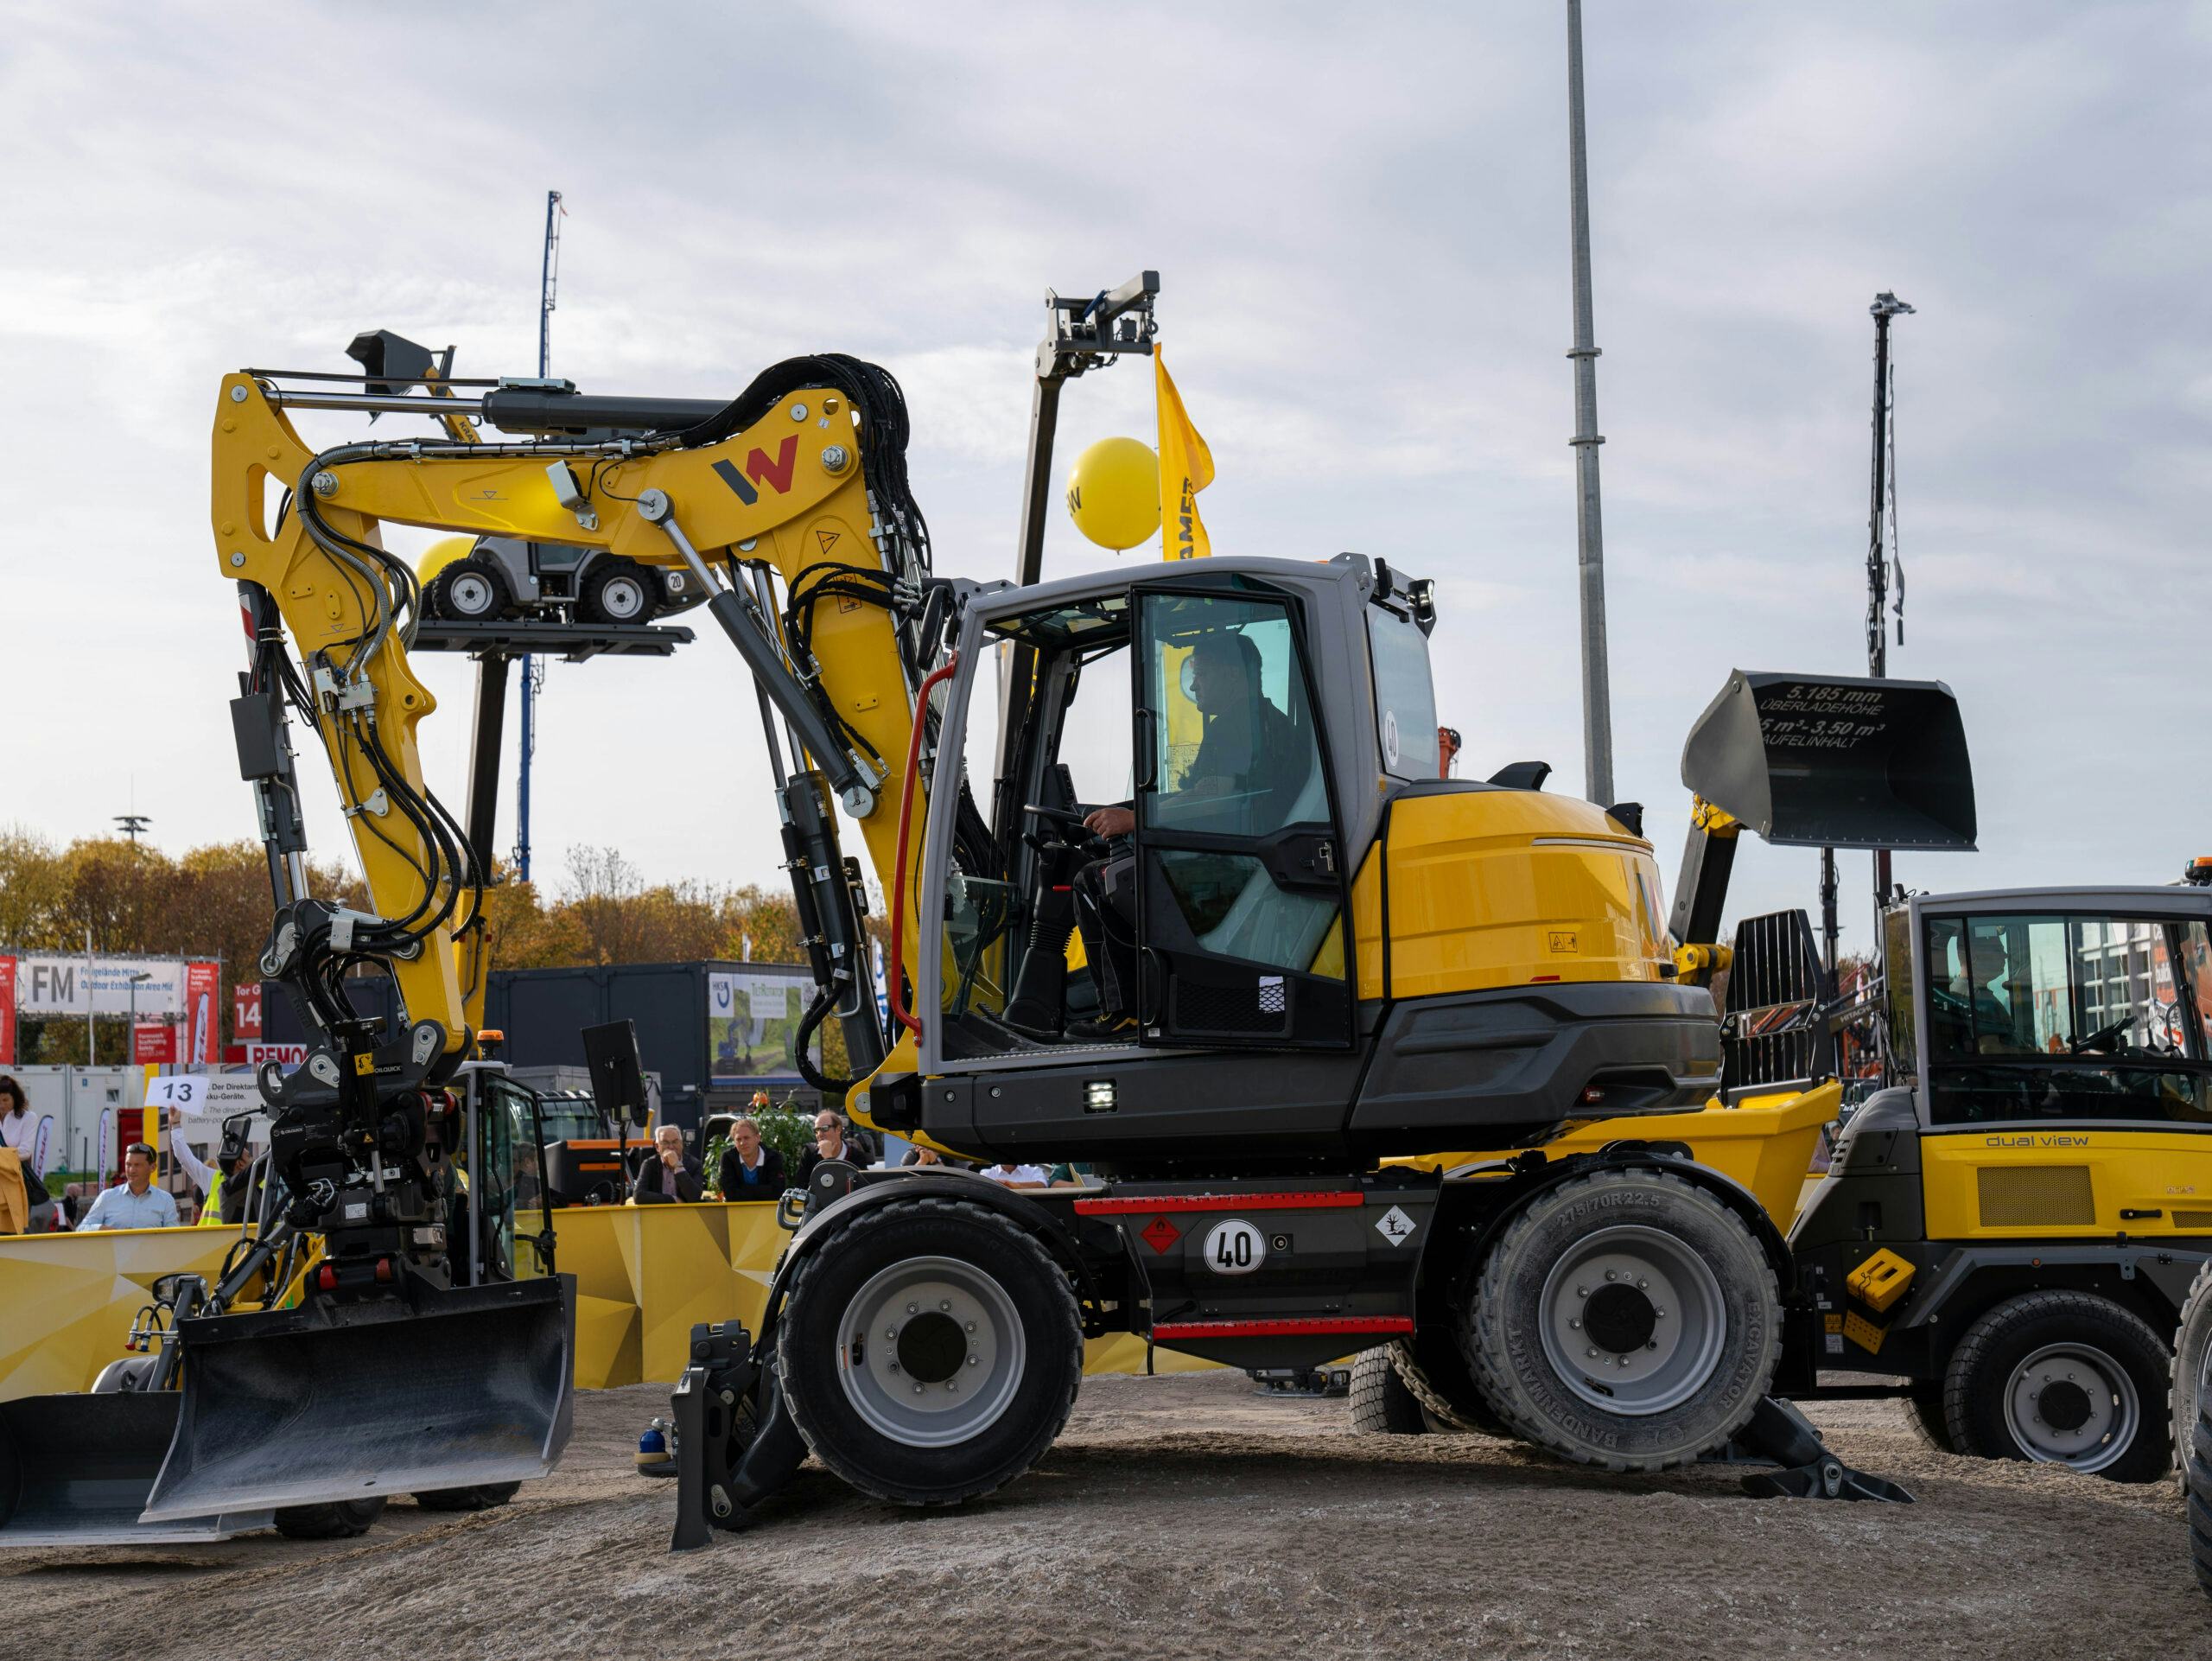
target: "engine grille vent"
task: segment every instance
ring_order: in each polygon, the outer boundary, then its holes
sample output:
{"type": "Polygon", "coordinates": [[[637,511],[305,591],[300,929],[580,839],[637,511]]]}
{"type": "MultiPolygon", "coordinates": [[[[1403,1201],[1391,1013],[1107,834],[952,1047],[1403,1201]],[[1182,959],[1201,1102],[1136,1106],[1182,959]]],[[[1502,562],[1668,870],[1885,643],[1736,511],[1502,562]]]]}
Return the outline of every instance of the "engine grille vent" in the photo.
{"type": "Polygon", "coordinates": [[[1980,1220],[1983,1226],[1998,1227],[2092,1225],[2096,1220],[2091,1173],[2087,1166],[1999,1166],[1978,1168],[1980,1220]]]}
{"type": "Polygon", "coordinates": [[[2212,1211],[2177,1209],[2171,1214],[2174,1225],[2177,1230],[2212,1232],[2212,1211]]]}

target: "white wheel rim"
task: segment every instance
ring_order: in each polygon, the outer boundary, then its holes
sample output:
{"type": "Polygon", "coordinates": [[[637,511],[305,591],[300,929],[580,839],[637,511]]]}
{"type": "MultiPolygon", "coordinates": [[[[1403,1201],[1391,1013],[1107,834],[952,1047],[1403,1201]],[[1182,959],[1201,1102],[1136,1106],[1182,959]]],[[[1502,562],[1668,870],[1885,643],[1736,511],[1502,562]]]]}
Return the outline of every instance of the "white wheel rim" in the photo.
{"type": "Polygon", "coordinates": [[[1648,1417],[1678,1407],[1707,1384],[1718,1369],[1728,1328],[1726,1305],[1713,1268],[1682,1239],[1661,1229],[1623,1224],[1598,1231],[1580,1240],[1551,1269],[1540,1295],[1537,1316],[1545,1357],[1564,1386],[1580,1401],[1608,1414],[1648,1417]]]}
{"type": "Polygon", "coordinates": [[[601,590],[601,604],[610,619],[620,621],[631,620],[645,610],[645,598],[643,585],[633,578],[625,576],[611,579],[601,590]]]}
{"type": "Polygon", "coordinates": [[[999,1422],[1018,1391],[1026,1366],[1025,1332],[1012,1300],[997,1279],[971,1263],[945,1256],[904,1259],[877,1273],[849,1300],[838,1326],[839,1379],[849,1405],[873,1429],[903,1446],[939,1448],[968,1441],[999,1422]]]}
{"type": "Polygon", "coordinates": [[[2017,1364],[2005,1386],[2004,1406],[2006,1426],[2016,1444],[2031,1461],[2062,1464],[2083,1472],[2100,1471],[2126,1454],[2141,1428],[2141,1415],[2136,1391],[2124,1367],[2110,1354],[2088,1343],[2070,1342],[2044,1346],[2017,1364]]]}
{"type": "Polygon", "coordinates": [[[466,573],[456,576],[449,585],[448,596],[453,609],[464,615],[475,616],[489,610],[492,603],[492,591],[489,582],[479,574],[466,573]]]}

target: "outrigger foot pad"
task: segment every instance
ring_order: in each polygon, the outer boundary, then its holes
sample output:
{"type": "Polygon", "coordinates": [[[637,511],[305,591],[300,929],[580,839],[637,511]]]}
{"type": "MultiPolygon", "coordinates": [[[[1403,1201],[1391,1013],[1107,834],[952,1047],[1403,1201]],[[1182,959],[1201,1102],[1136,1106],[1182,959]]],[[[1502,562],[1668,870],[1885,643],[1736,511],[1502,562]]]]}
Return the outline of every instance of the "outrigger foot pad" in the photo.
{"type": "Polygon", "coordinates": [[[753,1507],[788,1484],[809,1451],[785,1407],[773,1367],[758,1357],[741,1322],[695,1325],[691,1342],[692,1365],[684,1371],[671,1397],[678,1511],[670,1547],[672,1553],[707,1545],[713,1529],[741,1530],[753,1507]]]}
{"type": "Polygon", "coordinates": [[[1912,1504],[1912,1494],[1886,1480],[1853,1469],[1825,1447],[1813,1424],[1792,1404],[1769,1396],[1761,1400],[1751,1419],[1736,1438],[1738,1446],[1749,1456],[1774,1462],[1780,1469],[1747,1474],[1740,1480],[1744,1492],[1756,1498],[1793,1498],[1912,1504]]]}

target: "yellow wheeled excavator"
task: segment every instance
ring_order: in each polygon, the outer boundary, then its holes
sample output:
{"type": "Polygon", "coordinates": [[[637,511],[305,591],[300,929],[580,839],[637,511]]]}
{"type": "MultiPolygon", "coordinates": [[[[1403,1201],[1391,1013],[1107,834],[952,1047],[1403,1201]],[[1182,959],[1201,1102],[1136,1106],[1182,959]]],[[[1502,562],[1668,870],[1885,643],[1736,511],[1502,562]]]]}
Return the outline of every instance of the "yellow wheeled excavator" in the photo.
{"type": "MultiPolygon", "coordinates": [[[[808,1022],[840,1021],[853,1075],[830,1083],[868,1124],[976,1159],[1081,1161],[1081,1186],[1017,1192],[943,1166],[866,1172],[828,1161],[798,1197],[760,1330],[702,1326],[676,1398],[679,1546],[736,1525],[810,1453],[863,1492],[906,1505],[956,1504],[1016,1478],[1051,1444],[1073,1403],[1085,1337],[1116,1333],[1244,1368],[1303,1365],[1436,1325],[1526,1435],[1567,1457],[1621,1471],[1665,1468],[1733,1440],[1770,1461],[1768,1492],[1898,1498],[1838,1462],[1769,1390],[1815,1332],[1781,1236],[1748,1192],[1669,1149],[1632,1139],[1557,1160],[1542,1145],[1578,1122],[1668,1112],[1711,1095],[1720,1052],[1712,1001],[1675,964],[1651,851],[1630,814],[1503,782],[1433,780],[1433,588],[1378,558],[1252,557],[1009,585],[938,576],[906,471],[906,411],[894,379],[874,366],[830,354],[777,365],[728,404],[590,395],[558,382],[460,382],[384,366],[354,379],[245,370],[224,380],[215,410],[215,559],[247,600],[257,666],[234,711],[281,881],[267,970],[295,992],[315,1033],[308,1066],[272,1091],[280,1168],[338,1273],[315,1320],[379,1329],[398,1358],[435,1312],[432,1243],[373,1203],[391,1117],[466,1067],[472,1047],[454,945],[481,873],[421,781],[413,732],[433,703],[408,666],[414,576],[381,546],[380,524],[575,545],[695,582],[758,690],[791,876],[820,990],[808,1022]],[[374,906],[356,914],[299,893],[283,712],[308,717],[331,758],[374,906]],[[362,1032],[330,998],[335,972],[364,957],[388,964],[406,1009],[398,1033],[362,1032]],[[310,449],[287,417],[292,408],[427,416],[443,430],[310,449]],[[859,863],[842,854],[841,812],[891,901],[890,1022],[868,989],[859,863]],[[1477,1145],[1523,1151],[1465,1176],[1384,1166],[1386,1155],[1477,1145]]],[[[1040,355],[1020,567],[1036,573],[1053,400],[1066,377],[1149,346],[1151,274],[1085,302],[1052,300],[1052,334],[1040,355]]],[[[314,1359],[277,1387],[200,1364],[221,1333],[179,1322],[186,1422],[250,1423],[254,1402],[331,1388],[314,1359]]],[[[345,1414],[323,1420],[387,1448],[415,1410],[412,1382],[352,1352],[345,1414]]],[[[1789,754],[1791,788],[1886,789],[1863,743],[1789,754]]],[[[481,1423],[558,1417],[550,1396],[512,1401],[491,1388],[505,1340],[477,1346],[481,1423]]],[[[505,1284],[541,1337],[568,1314],[556,1280],[505,1284]]],[[[329,1473],[308,1435],[273,1433],[303,1482],[329,1473]]],[[[469,1382],[460,1366],[440,1384],[461,1423],[469,1382]]],[[[207,1480],[194,1502],[235,1510],[238,1494],[207,1480]]],[[[207,1464],[181,1428],[169,1463],[207,1464]]]]}

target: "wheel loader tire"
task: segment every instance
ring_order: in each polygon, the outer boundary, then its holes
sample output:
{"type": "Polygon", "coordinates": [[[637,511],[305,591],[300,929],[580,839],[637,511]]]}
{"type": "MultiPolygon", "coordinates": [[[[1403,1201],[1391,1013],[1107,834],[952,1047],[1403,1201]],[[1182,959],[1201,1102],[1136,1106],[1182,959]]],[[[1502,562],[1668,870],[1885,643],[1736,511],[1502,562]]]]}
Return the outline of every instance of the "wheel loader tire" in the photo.
{"type": "Polygon", "coordinates": [[[2177,1334],[2171,1391],[2177,1431],[2176,1444],[2184,1490],[2191,1560],[2200,1588],[2212,1597],[2212,1263],[2201,1269],[2183,1304],[2177,1334]]]}
{"type": "Polygon", "coordinates": [[[1951,1436],[1945,1416],[1942,1384],[1939,1382],[1916,1386],[1905,1399],[1909,1419],[1923,1442],[1937,1451],[1955,1454],[1961,1452],[1951,1436]]]}
{"type": "Polygon", "coordinates": [[[383,1496],[367,1499],[281,1508],[274,1513],[275,1526],[284,1537],[298,1540],[331,1540],[354,1537],[366,1531],[384,1510],[386,1501],[383,1496]]]}
{"type": "Polygon", "coordinates": [[[521,1486],[518,1481],[418,1492],[412,1496],[418,1508],[427,1511],[450,1512],[474,1512],[505,1505],[512,1499],[521,1486]]]}
{"type": "Polygon", "coordinates": [[[1470,1371],[1454,1326],[1441,1322],[1408,1340],[1397,1340],[1389,1349],[1398,1376],[1427,1416],[1430,1429],[1443,1433],[1477,1434],[1503,1440],[1515,1439],[1516,1434],[1488,1403],[1470,1371]]]}
{"type": "Polygon", "coordinates": [[[1353,1362],[1349,1403],[1351,1429],[1355,1434],[1427,1435],[1430,1424],[1421,1403],[1406,1386],[1395,1366],[1390,1346],[1382,1346],[1361,1352],[1353,1362]]]}
{"type": "Polygon", "coordinates": [[[2199,1396],[2208,1365],[2212,1365],[2212,1262],[2201,1267],[2183,1302],[2169,1384],[2169,1404],[2177,1467],[2186,1472],[2195,1429],[2200,1415],[2199,1396]]]}
{"type": "Polygon", "coordinates": [[[1520,1436],[1571,1460],[1618,1472],[1657,1471],[1685,1464],[1725,1445],[1748,1421],[1770,1384],[1781,1351],[1782,1303],[1772,1265],[1743,1220],[1711,1193],[1662,1170],[1605,1168],[1539,1193],[1503,1230],[1485,1260],[1464,1338],[1469,1364],[1488,1397],[1520,1436]]]}
{"type": "Polygon", "coordinates": [[[2171,1361],[2164,1340],[2139,1317],[2110,1300],[2088,1292],[2047,1290],[2018,1295],[1986,1312],[1966,1330],[1947,1363],[1944,1393],[1946,1422],[1958,1450],[1981,1457],[2058,1463],[2115,1481],[2157,1480],[2173,1468],[2170,1416],[2158,1410],[2170,1389],[2171,1361]]]}
{"type": "Polygon", "coordinates": [[[1066,1424],[1081,1380],[1083,1346],[1078,1307],[1065,1275],[1034,1239],[998,1212],[963,1201],[927,1197],[865,1211],[815,1247],[796,1272],[779,1326],[776,1365],[787,1410],[811,1453],[852,1486],[879,1499],[914,1506],[952,1505],[990,1492],[1027,1470],[1066,1424]]]}

